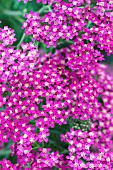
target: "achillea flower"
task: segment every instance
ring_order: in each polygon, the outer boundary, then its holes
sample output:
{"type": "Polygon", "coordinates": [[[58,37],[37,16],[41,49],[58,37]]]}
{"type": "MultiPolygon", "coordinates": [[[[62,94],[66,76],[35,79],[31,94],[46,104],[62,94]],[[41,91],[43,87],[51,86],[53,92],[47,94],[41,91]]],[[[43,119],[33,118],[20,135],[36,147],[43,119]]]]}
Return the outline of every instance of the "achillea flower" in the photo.
{"type": "Polygon", "coordinates": [[[61,137],[62,141],[70,143],[69,144],[69,148],[68,146],[69,154],[66,158],[69,160],[69,164],[72,169],[80,169],[87,168],[92,169],[96,168],[100,169],[104,168],[104,169],[108,168],[112,168],[112,166],[111,162],[113,161],[113,157],[111,153],[109,153],[102,147],[98,146],[98,150],[97,153],[94,153],[90,151],[92,145],[94,145],[97,133],[98,132],[93,131],[87,132],[83,132],[79,130],[78,131],[73,129],[70,129],[70,132],[67,132],[64,136],[62,133],[61,137]],[[85,161],[82,161],[83,160],[85,161]]]}
{"type": "MultiPolygon", "coordinates": [[[[65,40],[71,40],[71,45],[63,49],[56,50],[54,54],[50,53],[40,56],[37,47],[32,43],[22,43],[19,49],[15,49],[12,45],[15,40],[14,35],[14,31],[6,27],[0,29],[0,108],[7,108],[0,111],[0,142],[8,142],[10,138],[14,142],[11,146],[12,157],[16,152],[17,162],[14,166],[10,161],[3,159],[0,163],[2,169],[27,169],[40,170],[45,169],[51,170],[55,167],[64,170],[68,169],[72,170],[81,169],[112,169],[113,155],[112,147],[113,143],[113,118],[112,120],[113,102],[113,78],[106,73],[107,67],[97,63],[105,59],[99,50],[103,50],[110,54],[113,52],[112,31],[112,15],[108,15],[107,11],[113,7],[112,2],[108,2],[97,0],[95,6],[92,7],[92,1],[88,0],[84,1],[70,0],[66,2],[60,0],[56,2],[43,0],[36,0],[39,2],[52,4],[52,11],[42,17],[37,13],[31,12],[25,15],[26,21],[23,25],[26,35],[32,35],[34,40],[44,42],[48,47],[52,46],[56,48],[65,40]],[[59,135],[59,142],[54,136],[51,142],[51,128],[54,132],[56,126],[63,126],[68,125],[68,132],[61,134],[60,130],[55,133],[59,135]],[[56,147],[56,144],[61,146],[56,147]],[[71,117],[71,123],[69,121],[71,117]]],[[[26,4],[29,0],[24,1],[26,4]]]]}
{"type": "MultiPolygon", "coordinates": [[[[41,18],[38,13],[30,12],[31,13],[25,15],[26,20],[27,19],[22,28],[24,28],[27,35],[31,35],[33,36],[33,40],[42,41],[49,47],[52,46],[56,47],[61,39],[66,40],[74,40],[76,41],[79,37],[81,42],[87,41],[86,45],[90,43],[91,43],[92,49],[96,46],[101,50],[105,50],[108,54],[109,55],[113,53],[112,49],[113,45],[112,40],[112,36],[111,38],[113,24],[112,23],[111,16],[110,16],[106,14],[106,10],[110,8],[111,9],[108,3],[103,3],[108,5],[102,6],[101,3],[97,3],[92,9],[89,5],[87,5],[83,8],[79,8],[79,6],[76,1],[70,1],[69,3],[60,1],[61,2],[56,3],[52,5],[52,12],[49,12],[41,18]],[[99,14],[98,11],[101,11],[100,9],[104,10],[103,16],[99,14]]],[[[81,44],[80,46],[81,50],[83,48],[81,44]]],[[[88,4],[91,2],[87,2],[88,4]]],[[[75,51],[76,53],[76,48],[75,51]]]]}
{"type": "Polygon", "coordinates": [[[12,164],[11,161],[4,159],[1,161],[0,162],[1,170],[9,170],[7,169],[13,170],[17,170],[17,169],[16,165],[12,164]]]}
{"type": "MultiPolygon", "coordinates": [[[[10,88],[8,89],[11,95],[7,101],[6,99],[6,110],[2,111],[0,119],[1,121],[1,134],[0,138],[2,142],[7,142],[9,138],[16,144],[17,143],[16,151],[18,159],[18,162],[20,165],[23,160],[23,156],[26,155],[25,159],[25,163],[23,163],[23,166],[26,166],[26,158],[29,163],[31,159],[33,161],[30,150],[32,151],[32,145],[34,142],[34,140],[41,144],[43,142],[49,143],[48,136],[50,135],[49,128],[54,128],[55,124],[62,125],[67,123],[67,117],[71,116],[75,119],[86,120],[92,117],[95,111],[96,113],[96,108],[98,104],[97,99],[99,93],[94,90],[98,89],[98,85],[94,79],[89,75],[82,77],[75,72],[71,72],[65,69],[65,59],[63,62],[62,56],[55,54],[53,56],[48,58],[42,63],[39,61],[37,61],[37,68],[28,73],[27,77],[18,73],[13,76],[12,77],[9,83],[10,88]],[[33,128],[29,121],[36,121],[33,128]],[[35,129],[38,128],[38,132],[36,135],[35,129]]],[[[48,160],[48,167],[52,168],[53,164],[51,166],[48,160]]]]}
{"type": "Polygon", "coordinates": [[[2,44],[2,46],[8,46],[13,44],[16,40],[14,30],[13,31],[10,27],[9,29],[8,26],[4,26],[4,28],[0,28],[0,44],[2,44]]]}
{"type": "Polygon", "coordinates": [[[94,148],[97,148],[97,146],[107,148],[109,153],[111,150],[111,148],[113,144],[112,138],[113,136],[112,130],[113,132],[113,122],[112,115],[113,107],[112,103],[113,91],[112,92],[113,86],[113,80],[112,76],[111,76],[107,73],[108,67],[106,65],[100,64],[98,66],[94,71],[92,69],[92,75],[97,76],[97,80],[100,84],[101,93],[100,94],[99,98],[99,102],[101,102],[101,107],[100,105],[97,111],[97,114],[94,114],[93,119],[93,124],[91,125],[91,129],[97,131],[97,139],[95,140],[95,144],[94,148]]]}
{"type": "Polygon", "coordinates": [[[35,47],[33,43],[29,43],[25,44],[22,44],[20,49],[15,50],[13,47],[4,47],[1,43],[0,50],[0,72],[1,80],[5,82],[11,79],[11,78],[14,74],[22,72],[21,73],[21,74],[27,76],[27,73],[35,68],[37,63],[37,59],[39,56],[37,48],[35,47]]]}

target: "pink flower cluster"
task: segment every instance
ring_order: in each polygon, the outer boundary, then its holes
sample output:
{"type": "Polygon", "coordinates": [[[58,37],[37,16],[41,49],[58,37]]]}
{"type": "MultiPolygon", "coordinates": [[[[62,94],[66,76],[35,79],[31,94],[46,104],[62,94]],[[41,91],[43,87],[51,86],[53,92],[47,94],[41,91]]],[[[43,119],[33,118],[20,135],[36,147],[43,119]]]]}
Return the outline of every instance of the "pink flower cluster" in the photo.
{"type": "Polygon", "coordinates": [[[0,76],[1,80],[6,81],[12,77],[15,74],[19,72],[21,72],[22,75],[27,75],[27,71],[28,72],[34,69],[37,63],[37,59],[39,56],[38,50],[35,45],[31,42],[26,44],[22,44],[21,46],[21,50],[19,49],[15,49],[13,48],[15,47],[11,46],[16,39],[14,37],[15,34],[13,32],[15,31],[5,26],[4,29],[1,29],[0,36],[1,45],[0,46],[0,76]]]}
{"type": "Polygon", "coordinates": [[[14,32],[14,30],[11,30],[13,29],[6,27],[8,26],[4,26],[3,30],[1,27],[0,30],[0,44],[4,46],[12,45],[16,40],[14,32]]]}
{"type": "MultiPolygon", "coordinates": [[[[107,88],[109,88],[109,82],[105,87],[101,85],[103,79],[103,74],[107,75],[103,72],[103,68],[99,67],[96,74],[92,73],[93,75],[99,74],[99,80],[100,86],[91,76],[87,77],[74,74],[76,73],[65,69],[65,61],[57,54],[52,56],[54,58],[48,58],[42,65],[39,61],[37,69],[32,72],[29,72],[28,77],[18,74],[14,75],[10,81],[10,85],[9,92],[12,94],[8,100],[5,97],[2,99],[6,101],[7,109],[1,112],[1,131],[0,142],[8,142],[9,137],[14,143],[13,154],[15,151],[18,158],[18,169],[21,169],[22,167],[26,167],[29,162],[32,162],[31,168],[33,166],[41,168],[46,167],[52,168],[54,165],[59,168],[60,160],[58,160],[53,164],[51,164],[51,159],[48,155],[46,161],[44,155],[44,162],[48,162],[46,165],[42,162],[43,158],[41,157],[39,162],[35,163],[36,155],[42,155],[39,151],[35,153],[33,149],[33,143],[40,143],[44,142],[49,143],[48,136],[50,135],[49,128],[54,128],[56,123],[60,125],[66,124],[66,120],[70,115],[74,119],[87,120],[89,117],[92,121],[91,126],[91,132],[88,133],[93,136],[94,139],[90,139],[87,135],[89,135],[85,132],[83,133],[84,141],[84,145],[79,142],[79,139],[75,144],[75,139],[71,138],[71,141],[69,142],[69,136],[67,139],[68,143],[73,142],[77,147],[79,157],[77,155],[72,160],[73,155],[67,156],[67,160],[69,159],[69,162],[66,163],[68,167],[71,161],[71,166],[69,167],[73,169],[80,164],[82,169],[84,167],[97,167],[102,165],[102,168],[109,165],[111,167],[110,163],[103,160],[107,158],[109,153],[109,159],[112,159],[111,154],[108,152],[112,148],[108,148],[112,146],[112,132],[113,122],[111,118],[111,107],[109,107],[110,110],[97,102],[97,98],[101,91],[102,97],[107,93],[107,88]],[[99,161],[95,158],[93,164],[89,163],[90,158],[85,159],[90,155],[94,154],[93,158],[98,156],[101,152],[101,148],[106,149],[107,147],[108,151],[104,156],[105,158],[99,161]],[[88,148],[84,150],[83,146],[87,148],[94,147],[98,146],[99,150],[96,154],[91,152],[88,148]],[[86,165],[82,162],[81,158],[79,163],[79,160],[82,156],[80,154],[85,153],[85,157],[83,157],[86,161],[88,161],[86,165]],[[33,127],[30,123],[30,120],[35,120],[36,124],[33,127]],[[46,98],[46,103],[41,105],[42,109],[40,109],[40,103],[46,98]],[[37,135],[35,130],[38,126],[39,131],[37,135]],[[90,143],[87,147],[86,140],[90,141],[90,143]],[[79,143],[80,145],[82,150],[79,149],[79,143]],[[104,95],[104,89],[106,86],[105,93],[104,95]],[[78,160],[78,164],[76,161],[78,160]]],[[[77,131],[73,129],[73,132],[76,136],[77,131]]],[[[64,163],[62,163],[62,169],[65,168],[64,163]]],[[[111,105],[108,102],[107,106],[111,105]]],[[[112,80],[110,82],[113,86],[112,80]]],[[[83,141],[80,139],[81,143],[83,141]]],[[[70,150],[70,146],[68,149],[70,150]]]]}
{"type": "MultiPolygon", "coordinates": [[[[41,41],[45,43],[48,47],[52,46],[56,47],[60,39],[72,40],[76,41],[76,37],[78,41],[78,39],[81,34],[81,41],[87,41],[87,45],[92,47],[92,51],[96,45],[97,45],[99,49],[104,50],[109,54],[113,53],[112,47],[113,48],[112,36],[113,24],[111,18],[106,11],[106,8],[111,10],[112,6],[105,5],[105,7],[100,3],[96,4],[97,11],[94,6],[93,8],[88,5],[87,5],[83,8],[78,7],[78,5],[75,1],[68,3],[61,1],[63,2],[56,3],[52,5],[52,11],[47,14],[42,18],[40,17],[38,13],[35,13],[31,11],[30,13],[25,15],[26,19],[27,19],[25,23],[23,23],[23,28],[25,29],[25,33],[28,35],[32,35],[33,36],[33,40],[41,41]],[[90,27],[90,23],[94,26],[89,29],[88,27],[90,27]],[[100,14],[103,9],[105,13],[100,14]],[[98,37],[98,33],[99,31],[99,35],[98,37]]],[[[82,45],[80,45],[80,48],[82,48],[82,45]]]]}
{"type": "MultiPolygon", "coordinates": [[[[14,31],[7,27],[0,28],[0,109],[6,106],[6,110],[0,110],[0,146],[11,139],[12,143],[10,147],[12,156],[16,155],[17,161],[14,165],[10,160],[4,159],[0,161],[0,168],[3,170],[51,170],[54,168],[61,170],[82,170],[87,169],[102,170],[113,169],[113,109],[113,77],[107,73],[107,66],[98,63],[98,61],[104,61],[104,56],[100,50],[104,50],[109,54],[113,53],[113,44],[111,35],[113,28],[112,17],[105,12],[112,9],[112,3],[103,1],[103,3],[98,0],[94,7],[90,7],[91,1],[87,0],[83,9],[79,7],[84,1],[70,0],[69,2],[59,1],[52,5],[52,11],[42,17],[37,13],[31,12],[25,15],[27,19],[23,26],[27,35],[32,35],[34,40],[45,43],[48,47],[53,46],[57,48],[54,53],[40,54],[38,49],[33,42],[21,44],[19,49],[15,49],[12,43],[16,41],[14,31]],[[72,45],[58,50],[58,45],[62,45],[64,40],[66,41],[71,40],[72,45]]],[[[41,1],[44,3],[52,3],[52,1],[41,1]]]]}
{"type": "Polygon", "coordinates": [[[66,158],[69,160],[70,169],[71,168],[74,170],[78,169],[82,169],[86,168],[90,170],[91,169],[111,169],[112,167],[111,163],[113,160],[113,154],[108,153],[104,148],[100,148],[98,145],[97,152],[95,153],[91,152],[90,150],[93,144],[94,146],[95,142],[97,136],[95,130],[94,132],[92,131],[88,133],[89,132],[83,132],[79,130],[78,131],[73,129],[70,129],[70,132],[68,132],[64,135],[61,136],[61,139],[64,141],[69,143],[69,148],[68,146],[69,154],[66,158]],[[86,162],[86,164],[83,163],[83,160],[87,161],[86,162]]]}

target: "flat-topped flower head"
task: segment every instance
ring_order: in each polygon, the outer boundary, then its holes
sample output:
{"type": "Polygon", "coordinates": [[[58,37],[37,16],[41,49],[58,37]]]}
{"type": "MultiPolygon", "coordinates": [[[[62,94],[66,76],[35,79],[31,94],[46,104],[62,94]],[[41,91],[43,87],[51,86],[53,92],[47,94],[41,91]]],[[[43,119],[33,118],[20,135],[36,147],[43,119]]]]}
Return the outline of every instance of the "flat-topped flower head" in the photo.
{"type": "Polygon", "coordinates": [[[9,46],[13,44],[16,40],[14,30],[8,27],[9,26],[4,26],[4,28],[0,28],[0,44],[2,44],[4,46],[9,46]]]}
{"type": "MultiPolygon", "coordinates": [[[[113,107],[113,78],[107,72],[107,66],[97,63],[104,60],[104,55],[100,53],[102,49],[109,55],[113,53],[113,48],[112,35],[113,31],[112,12],[108,14],[109,10],[113,9],[113,3],[106,1],[101,2],[98,0],[95,2],[91,0],[71,0],[67,1],[61,0],[56,1],[50,0],[38,0],[35,2],[46,4],[37,12],[30,11],[30,13],[25,14],[26,21],[23,23],[22,28],[25,29],[25,34],[32,37],[33,42],[25,43],[21,43],[22,39],[16,49],[12,44],[16,41],[14,31],[6,26],[0,29],[0,147],[4,147],[3,143],[8,143],[10,138],[12,142],[11,148],[11,157],[16,155],[17,161],[15,165],[9,160],[4,159],[0,161],[0,167],[4,170],[30,170],[51,170],[55,168],[60,170],[95,169],[99,170],[113,169],[113,121],[112,117],[113,107]],[[47,7],[50,11],[43,16],[41,11],[47,7]],[[43,51],[53,51],[45,55],[43,51]],[[52,50],[45,48],[52,46],[52,50]],[[38,41],[38,45],[35,47],[36,41],[38,41]]],[[[23,0],[24,4],[30,0],[23,0]]]]}
{"type": "MultiPolygon", "coordinates": [[[[26,20],[27,21],[23,23],[23,28],[25,29],[25,33],[28,35],[32,35],[33,39],[33,41],[35,40],[44,42],[48,47],[52,46],[54,47],[58,46],[59,42],[62,40],[71,40],[73,41],[79,38],[82,40],[79,40],[87,45],[91,44],[92,48],[93,49],[94,49],[96,45],[99,49],[104,50],[106,51],[108,55],[112,54],[112,49],[113,45],[112,40],[111,34],[112,35],[113,26],[111,18],[111,15],[107,15],[107,11],[111,10],[112,4],[107,3],[103,2],[103,4],[99,2],[92,7],[91,8],[89,4],[93,2],[87,1],[88,2],[84,1],[88,4],[82,7],[84,8],[80,8],[78,2],[74,1],[64,2],[65,1],[60,1],[56,3],[53,3],[52,7],[52,11],[47,13],[44,17],[39,17],[39,14],[34,12],[30,12],[29,14],[25,15],[26,20]]],[[[85,50],[83,46],[79,45],[81,49],[85,50]]],[[[76,48],[75,51],[76,53],[76,48]]]]}
{"type": "Polygon", "coordinates": [[[15,74],[17,74],[21,72],[21,74],[27,76],[27,74],[28,72],[33,70],[36,66],[39,55],[38,50],[34,44],[30,42],[31,43],[22,44],[20,49],[15,50],[13,46],[11,47],[4,47],[1,43],[0,50],[0,77],[3,82],[5,82],[11,79],[11,77],[15,74]]]}

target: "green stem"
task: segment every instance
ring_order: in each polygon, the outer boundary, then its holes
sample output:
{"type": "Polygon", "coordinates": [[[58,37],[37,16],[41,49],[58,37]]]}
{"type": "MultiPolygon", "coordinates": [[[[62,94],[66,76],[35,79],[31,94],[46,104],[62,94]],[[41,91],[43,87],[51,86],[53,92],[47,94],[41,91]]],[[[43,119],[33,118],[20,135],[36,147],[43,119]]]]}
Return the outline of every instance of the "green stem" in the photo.
{"type": "Polygon", "coordinates": [[[0,13],[10,16],[22,16],[23,14],[24,13],[20,11],[16,11],[5,9],[0,11],[2,12],[0,13]]]}
{"type": "Polygon", "coordinates": [[[51,9],[51,5],[45,5],[47,6],[43,6],[40,10],[36,11],[40,14],[45,10],[49,11],[53,11],[51,9]]]}
{"type": "Polygon", "coordinates": [[[20,47],[22,43],[25,38],[26,35],[25,34],[24,32],[17,46],[16,45],[16,49],[20,49],[18,48],[20,47]]]}
{"type": "Polygon", "coordinates": [[[32,148],[32,150],[37,150],[35,149],[43,148],[39,145],[37,146],[32,148]]]}
{"type": "Polygon", "coordinates": [[[113,12],[113,10],[107,10],[104,12],[113,12]]]}
{"type": "Polygon", "coordinates": [[[38,148],[40,147],[36,147],[32,148],[32,150],[40,149],[38,148]]]}
{"type": "Polygon", "coordinates": [[[85,8],[85,6],[78,6],[78,8],[85,8]]]}

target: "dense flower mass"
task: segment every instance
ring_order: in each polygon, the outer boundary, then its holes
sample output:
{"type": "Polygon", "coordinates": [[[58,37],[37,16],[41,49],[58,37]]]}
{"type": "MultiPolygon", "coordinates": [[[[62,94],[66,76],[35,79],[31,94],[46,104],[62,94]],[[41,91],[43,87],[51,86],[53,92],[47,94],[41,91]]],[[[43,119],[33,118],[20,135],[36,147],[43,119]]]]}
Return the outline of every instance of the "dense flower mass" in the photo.
{"type": "MultiPolygon", "coordinates": [[[[85,6],[83,7],[85,8],[80,8],[77,3],[72,2],[68,3],[64,2],[60,2],[52,5],[52,11],[47,14],[42,18],[40,18],[39,14],[31,11],[30,13],[25,15],[27,19],[25,23],[23,24],[23,28],[25,28],[25,33],[28,35],[33,35],[33,40],[42,41],[48,45],[48,47],[51,46],[56,46],[60,39],[73,40],[81,36],[81,41],[87,41],[86,45],[87,44],[91,44],[92,48],[92,50],[96,44],[100,50],[104,49],[109,55],[113,52],[112,50],[113,46],[112,39],[111,34],[112,36],[113,24],[111,18],[106,11],[106,7],[108,9],[107,11],[113,7],[111,6],[103,6],[99,3],[97,3],[97,10],[95,13],[95,7],[85,6]],[[104,12],[101,14],[102,8],[104,12]],[[98,33],[99,31],[100,35],[98,37],[98,33]],[[96,12],[99,11],[101,12],[96,12]]],[[[81,44],[79,48],[82,48],[81,44]]]]}
{"type": "Polygon", "coordinates": [[[92,71],[93,76],[94,75],[96,74],[98,77],[98,81],[101,85],[101,95],[99,97],[99,102],[103,103],[102,104],[98,111],[98,114],[93,116],[94,123],[92,125],[92,129],[95,129],[98,133],[97,135],[98,137],[95,142],[96,145],[96,142],[98,146],[99,142],[101,146],[103,146],[108,149],[109,152],[112,152],[113,150],[113,143],[112,139],[113,135],[113,120],[112,118],[113,106],[112,102],[113,104],[113,78],[108,74],[106,74],[108,67],[104,65],[99,65],[99,68],[94,71],[92,71]]]}
{"type": "Polygon", "coordinates": [[[67,157],[67,158],[69,161],[70,167],[73,169],[81,169],[85,168],[92,169],[107,169],[112,168],[111,160],[112,162],[113,160],[113,155],[109,153],[107,153],[104,149],[99,147],[96,153],[91,152],[90,149],[94,143],[95,140],[97,136],[95,130],[94,132],[92,131],[88,133],[89,132],[83,132],[79,130],[78,131],[73,129],[71,129],[70,132],[67,132],[66,135],[62,135],[61,137],[63,141],[68,142],[69,144],[68,151],[69,149],[69,154],[67,157]],[[83,163],[83,160],[87,161],[86,162],[86,164],[83,163]]]}
{"type": "MultiPolygon", "coordinates": [[[[9,79],[15,74],[19,72],[21,72],[22,75],[27,75],[27,73],[35,68],[37,64],[37,59],[39,56],[38,50],[34,45],[33,43],[22,44],[21,47],[22,48],[21,50],[19,49],[16,50],[12,47],[4,47],[4,43],[2,43],[0,47],[0,74],[1,80],[6,81],[9,79]]],[[[5,42],[4,38],[2,38],[3,42],[5,42]]],[[[7,34],[7,31],[6,32],[7,34]]],[[[9,37],[10,39],[10,36],[9,37]]]]}
{"type": "MultiPolygon", "coordinates": [[[[83,0],[79,1],[75,0],[63,1],[62,0],[56,1],[37,0],[37,3],[50,4],[52,11],[47,13],[43,16],[36,12],[31,11],[25,15],[26,20],[22,26],[25,30],[25,34],[32,37],[33,42],[21,43],[16,47],[12,44],[16,41],[14,31],[6,26],[0,29],[0,149],[4,150],[5,144],[10,143],[10,153],[9,157],[0,160],[0,169],[5,170],[52,170],[56,169],[63,170],[92,170],[113,170],[113,77],[108,73],[106,65],[98,63],[104,60],[104,56],[101,51],[104,50],[109,55],[113,53],[113,46],[112,35],[113,31],[112,10],[113,5],[112,1],[103,1],[83,0]],[[42,49],[45,45],[52,48],[48,48],[42,49]],[[10,159],[16,157],[16,162],[10,159]],[[40,46],[40,41],[44,45],[40,46]],[[45,50],[50,51],[45,53],[45,50]]],[[[29,0],[24,0],[25,4],[29,0]]]]}
{"type": "MultiPolygon", "coordinates": [[[[26,123],[25,129],[30,120],[35,120],[33,119],[38,118],[36,121],[36,125],[40,130],[38,142],[47,141],[48,132],[48,128],[51,127],[53,128],[55,123],[61,125],[66,123],[66,119],[70,116],[74,118],[78,118],[82,120],[86,119],[86,120],[92,116],[96,110],[95,109],[98,105],[97,98],[99,94],[95,89],[98,89],[98,85],[94,79],[90,76],[88,76],[90,81],[87,80],[85,76],[81,78],[78,74],[76,77],[75,73],[69,71],[65,69],[64,64],[62,64],[57,55],[49,59],[44,62],[44,64],[38,63],[38,70],[29,73],[27,77],[19,74],[16,74],[11,78],[8,91],[12,94],[8,100],[4,97],[7,105],[7,109],[0,114],[4,115],[0,117],[2,118],[2,122],[1,120],[2,127],[6,121],[5,116],[10,114],[10,117],[7,117],[10,119],[9,124],[3,130],[7,129],[4,134],[10,131],[10,133],[7,138],[8,139],[10,134],[10,138],[14,138],[18,139],[18,135],[19,131],[24,129],[19,122],[26,123]],[[18,129],[16,135],[12,135],[14,130],[15,126],[18,127],[18,123],[20,124],[18,128],[22,128],[22,129],[18,129]],[[15,119],[16,115],[16,124],[12,126],[12,121],[13,123],[15,119]],[[44,130],[45,136],[43,133],[44,130]]],[[[3,139],[0,140],[3,141],[3,139]]]]}
{"type": "MultiPolygon", "coordinates": [[[[90,118],[92,122],[91,127],[91,132],[88,133],[93,137],[93,141],[88,137],[86,132],[83,133],[84,139],[89,141],[91,145],[87,145],[85,140],[85,146],[80,143],[76,144],[75,140],[71,139],[71,142],[74,141],[74,145],[77,145],[77,150],[78,156],[74,157],[72,153],[67,156],[67,161],[69,158],[69,162],[67,162],[67,167],[71,163],[70,168],[74,168],[79,166],[84,167],[91,167],[89,166],[97,167],[102,165],[102,169],[108,166],[111,167],[111,164],[104,161],[103,165],[103,159],[107,159],[109,154],[109,159],[112,159],[111,153],[105,153],[106,157],[101,160],[96,161],[98,160],[94,157],[98,157],[101,151],[100,148],[107,149],[112,146],[112,125],[113,121],[110,117],[110,111],[97,102],[97,98],[101,91],[103,98],[104,92],[104,86],[101,85],[101,83],[104,73],[107,77],[101,65],[99,66],[97,70],[92,71],[92,74],[100,76],[98,80],[100,84],[100,86],[90,75],[89,78],[90,81],[87,81],[88,76],[87,77],[81,76],[65,68],[65,61],[59,56],[54,54],[50,59],[49,57],[41,64],[39,61],[38,66],[38,70],[29,73],[27,78],[23,76],[25,75],[15,74],[10,81],[9,87],[8,91],[12,94],[7,101],[5,96],[4,98],[7,109],[1,112],[1,134],[4,134],[0,136],[2,142],[8,142],[9,137],[14,143],[13,152],[16,152],[18,159],[18,168],[26,167],[28,163],[32,161],[32,166],[34,166],[42,168],[42,160],[39,164],[33,163],[37,156],[34,152],[34,143],[36,143],[37,149],[42,147],[39,144],[43,142],[49,143],[48,137],[50,134],[49,128],[55,128],[55,124],[59,124],[60,126],[67,123],[67,119],[70,115],[74,119],[84,120],[90,118]],[[90,160],[89,156],[91,152],[89,148],[92,147],[92,149],[98,147],[98,151],[95,155],[91,154],[94,158],[94,163],[89,163],[90,160]],[[85,165],[79,158],[81,153],[86,154],[82,158],[89,162],[85,165]],[[34,121],[34,126],[31,125],[30,121],[34,121]],[[107,127],[106,126],[107,121],[109,123],[107,127]],[[101,132],[101,126],[104,128],[101,132]],[[88,148],[84,150],[83,146],[88,148]],[[35,131],[38,127],[38,132],[35,131]],[[81,149],[78,148],[80,144],[81,149]],[[111,127],[109,130],[108,126],[111,127]],[[99,123],[95,121],[99,121],[99,123]],[[98,143],[96,146],[96,142],[98,143]]],[[[56,163],[50,163],[53,158],[49,158],[47,155],[48,158],[46,166],[43,162],[43,166],[46,167],[52,168],[54,165],[59,167],[58,159],[56,163]]],[[[72,133],[76,134],[77,130],[72,133]]],[[[72,127],[76,128],[76,124],[72,127]]],[[[38,150],[37,154],[41,154],[38,150]]],[[[74,148],[73,144],[71,147],[74,148]]],[[[69,137],[66,139],[69,140],[69,137]]],[[[40,158],[41,160],[44,158],[40,158]]]]}

